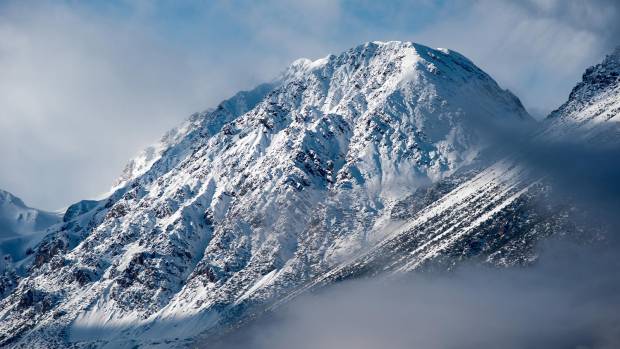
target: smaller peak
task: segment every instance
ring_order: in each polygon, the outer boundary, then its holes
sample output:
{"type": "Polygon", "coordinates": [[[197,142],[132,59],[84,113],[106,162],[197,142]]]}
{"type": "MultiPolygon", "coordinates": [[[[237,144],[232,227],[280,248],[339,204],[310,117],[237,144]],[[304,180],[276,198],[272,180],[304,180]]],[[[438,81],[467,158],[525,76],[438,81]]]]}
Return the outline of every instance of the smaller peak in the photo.
{"type": "Polygon", "coordinates": [[[14,197],[14,195],[7,191],[0,189],[0,201],[8,200],[9,199],[13,197],[14,197]]]}
{"type": "Polygon", "coordinates": [[[7,191],[0,189],[0,203],[9,203],[17,206],[21,206],[25,207],[25,205],[23,201],[19,198],[11,193],[7,191]]]}
{"type": "Polygon", "coordinates": [[[582,80],[573,88],[566,102],[557,109],[551,112],[547,118],[552,119],[565,114],[571,114],[589,104],[596,98],[606,92],[620,85],[620,47],[617,47],[599,63],[586,69],[582,76],[582,80]]]}
{"type": "Polygon", "coordinates": [[[582,83],[602,87],[620,84],[620,47],[618,47],[604,58],[602,62],[587,69],[584,74],[582,83]]]}
{"type": "Polygon", "coordinates": [[[620,46],[617,46],[611,53],[606,56],[602,63],[602,65],[611,69],[613,69],[617,71],[620,70],[620,46]]]}
{"type": "Polygon", "coordinates": [[[602,62],[587,69],[591,72],[602,71],[616,71],[620,70],[620,46],[614,49],[613,51],[606,55],[602,62]]]}

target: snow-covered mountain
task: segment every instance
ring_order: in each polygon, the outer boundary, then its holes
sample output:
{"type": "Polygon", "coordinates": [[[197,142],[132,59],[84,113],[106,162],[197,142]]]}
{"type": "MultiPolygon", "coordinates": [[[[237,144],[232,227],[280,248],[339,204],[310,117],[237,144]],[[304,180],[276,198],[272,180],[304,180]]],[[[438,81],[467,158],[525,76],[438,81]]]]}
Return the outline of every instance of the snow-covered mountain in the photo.
{"type": "MultiPolygon", "coordinates": [[[[480,171],[450,177],[427,188],[418,189],[406,202],[421,209],[407,210],[406,221],[391,232],[382,241],[363,253],[325,273],[276,303],[276,307],[309,290],[345,279],[384,273],[401,273],[425,267],[449,268],[464,260],[477,259],[482,262],[497,265],[527,264],[536,258],[535,243],[554,234],[567,236],[585,241],[603,239],[607,226],[575,208],[574,203],[551,200],[554,189],[537,171],[532,171],[519,155],[513,154],[480,171]]],[[[535,145],[554,144],[559,141],[566,145],[580,142],[603,149],[618,146],[620,142],[620,47],[600,63],[586,70],[580,83],[575,86],[566,102],[550,114],[533,135],[535,145]]],[[[402,210],[396,210],[396,215],[400,216],[402,210]]]]}
{"type": "Polygon", "coordinates": [[[0,239],[8,238],[26,234],[33,232],[42,230],[60,221],[61,215],[56,213],[48,212],[28,207],[24,203],[21,199],[6,191],[0,189],[0,239]]]}
{"type": "Polygon", "coordinates": [[[213,109],[196,115],[132,161],[117,182],[110,197],[101,201],[84,201],[70,207],[61,223],[35,248],[30,268],[14,291],[0,303],[0,344],[21,347],[88,347],[181,346],[204,340],[263,308],[282,302],[307,289],[344,278],[384,271],[406,271],[432,263],[449,265],[479,255],[496,264],[516,264],[532,258],[529,247],[540,237],[552,234],[564,207],[538,216],[527,207],[547,189],[511,159],[496,161],[486,150],[489,145],[480,125],[491,123],[532,123],[518,99],[459,53],[405,42],[373,42],[315,61],[297,60],[274,81],[238,94],[213,109]]]}
{"type": "Polygon", "coordinates": [[[28,207],[21,199],[6,191],[0,189],[0,253],[2,257],[0,264],[0,272],[4,263],[9,259],[14,259],[24,253],[27,247],[27,242],[35,243],[32,240],[45,234],[47,228],[61,221],[62,215],[58,213],[44,211],[28,207]]]}
{"type": "Polygon", "coordinates": [[[620,127],[620,93],[620,46],[614,52],[606,57],[601,63],[587,69],[583,75],[582,80],[572,91],[567,102],[551,113],[547,119],[552,125],[548,128],[551,134],[573,137],[576,133],[579,138],[595,139],[601,143],[611,143],[615,144],[619,143],[620,127]]]}
{"type": "Polygon", "coordinates": [[[0,190],[0,297],[4,296],[16,283],[15,269],[19,267],[19,261],[27,257],[30,249],[35,247],[38,242],[48,233],[47,229],[51,226],[61,221],[62,215],[57,213],[47,212],[26,206],[22,200],[7,191],[0,190]]]}
{"type": "MultiPolygon", "coordinates": [[[[578,214],[570,202],[552,205],[548,200],[552,187],[520,161],[518,156],[512,156],[501,160],[464,180],[458,175],[439,182],[429,189],[423,188],[417,196],[430,194],[433,198],[416,210],[402,226],[392,232],[381,242],[362,254],[332,270],[306,286],[306,289],[331,282],[368,273],[409,271],[430,263],[441,263],[453,265],[466,258],[481,257],[483,261],[499,265],[526,263],[537,256],[532,248],[535,242],[556,233],[578,235],[587,230],[587,239],[598,239],[603,227],[582,217],[575,219],[567,218],[578,214]],[[578,221],[589,223],[587,228],[578,226],[578,221]]],[[[587,69],[580,82],[575,86],[566,102],[547,117],[533,137],[537,140],[537,145],[560,140],[567,144],[580,142],[599,147],[617,147],[620,143],[620,47],[600,63],[587,69]]]]}

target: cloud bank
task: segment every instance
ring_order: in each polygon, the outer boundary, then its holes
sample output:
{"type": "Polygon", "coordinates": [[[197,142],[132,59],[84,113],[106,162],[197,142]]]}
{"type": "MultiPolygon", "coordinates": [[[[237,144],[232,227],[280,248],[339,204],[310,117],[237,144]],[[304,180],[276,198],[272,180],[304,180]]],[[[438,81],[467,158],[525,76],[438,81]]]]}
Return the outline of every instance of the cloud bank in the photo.
{"type": "Polygon", "coordinates": [[[620,316],[617,311],[620,301],[620,281],[616,273],[620,264],[613,251],[590,250],[579,246],[552,241],[534,268],[501,270],[469,265],[448,276],[416,274],[405,280],[366,280],[346,282],[299,299],[285,309],[249,328],[236,332],[216,345],[205,343],[204,348],[231,349],[249,348],[264,349],[297,348],[301,349],[320,348],[460,349],[489,348],[582,348],[611,349],[620,346],[620,316]]]}

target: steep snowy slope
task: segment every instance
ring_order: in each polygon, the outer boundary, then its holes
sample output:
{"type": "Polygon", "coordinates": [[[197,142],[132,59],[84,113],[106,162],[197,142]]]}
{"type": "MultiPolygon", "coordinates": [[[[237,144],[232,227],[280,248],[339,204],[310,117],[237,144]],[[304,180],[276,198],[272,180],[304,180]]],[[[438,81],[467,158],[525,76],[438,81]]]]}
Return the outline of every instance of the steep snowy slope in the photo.
{"type": "MultiPolygon", "coordinates": [[[[603,238],[605,226],[578,210],[569,202],[558,203],[548,199],[554,189],[537,173],[518,160],[518,155],[500,161],[474,175],[460,176],[438,183],[429,190],[421,191],[432,197],[418,209],[401,209],[396,212],[398,217],[404,217],[406,222],[390,232],[386,238],[375,246],[324,274],[277,302],[272,309],[307,291],[345,279],[387,273],[401,273],[425,267],[449,268],[466,259],[476,258],[483,262],[500,265],[526,264],[536,258],[535,244],[543,238],[559,234],[586,241],[603,238]]],[[[568,144],[585,141],[588,145],[606,148],[620,145],[620,48],[601,63],[588,69],[580,82],[572,91],[567,102],[550,114],[536,138],[539,145],[560,140],[568,144]]]]}
{"type": "MultiPolygon", "coordinates": [[[[397,227],[409,224],[407,219],[394,216],[416,190],[455,175],[475,174],[488,160],[481,156],[486,143],[476,125],[481,122],[531,122],[519,101],[468,60],[452,51],[399,42],[374,42],[316,61],[298,60],[273,82],[237,95],[212,110],[192,116],[188,122],[130,164],[107,200],[71,207],[64,223],[37,248],[30,275],[0,305],[0,344],[29,347],[63,347],[69,344],[122,346],[189,343],[202,332],[213,332],[240,319],[254,307],[263,305],[304,284],[374,244],[397,227]]],[[[514,169],[499,170],[509,178],[514,169]]],[[[504,191],[506,199],[512,195],[512,189],[504,191]]]]}
{"type": "Polygon", "coordinates": [[[26,206],[22,200],[8,192],[0,190],[0,256],[2,256],[2,261],[0,261],[0,273],[4,270],[5,262],[22,258],[30,244],[34,244],[39,239],[43,237],[47,228],[61,221],[62,216],[61,214],[42,211],[26,206]]]}
{"type": "Polygon", "coordinates": [[[15,286],[20,262],[28,256],[29,248],[33,248],[47,233],[47,229],[61,220],[62,216],[56,213],[47,212],[31,208],[25,205],[23,201],[6,191],[0,190],[0,299],[15,286]]]}
{"type": "Polygon", "coordinates": [[[59,222],[61,218],[60,214],[43,211],[31,208],[25,205],[23,201],[10,193],[0,189],[0,239],[12,237],[37,231],[43,230],[51,225],[59,222]]]}
{"type": "Polygon", "coordinates": [[[571,137],[576,135],[581,138],[595,139],[601,143],[610,143],[617,144],[619,140],[620,126],[620,47],[606,57],[603,62],[587,69],[583,76],[582,80],[572,91],[567,102],[550,114],[547,121],[553,125],[549,129],[553,134],[571,137]]]}

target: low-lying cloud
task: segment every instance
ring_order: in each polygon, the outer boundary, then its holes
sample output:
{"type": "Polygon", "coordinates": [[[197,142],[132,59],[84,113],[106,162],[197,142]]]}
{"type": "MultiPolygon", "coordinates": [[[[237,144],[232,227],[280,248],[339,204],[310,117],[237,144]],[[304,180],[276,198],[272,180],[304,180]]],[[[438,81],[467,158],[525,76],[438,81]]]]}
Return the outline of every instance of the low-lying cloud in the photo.
{"type": "Polygon", "coordinates": [[[204,345],[205,348],[231,349],[250,348],[262,349],[297,348],[391,348],[395,349],[498,348],[585,348],[610,349],[620,347],[620,279],[617,272],[620,262],[613,251],[602,251],[556,241],[543,247],[544,251],[536,265],[528,268],[495,269],[478,266],[467,266],[453,273],[442,275],[413,274],[409,279],[383,279],[350,281],[303,297],[276,314],[244,331],[238,331],[218,345],[204,345]]]}

